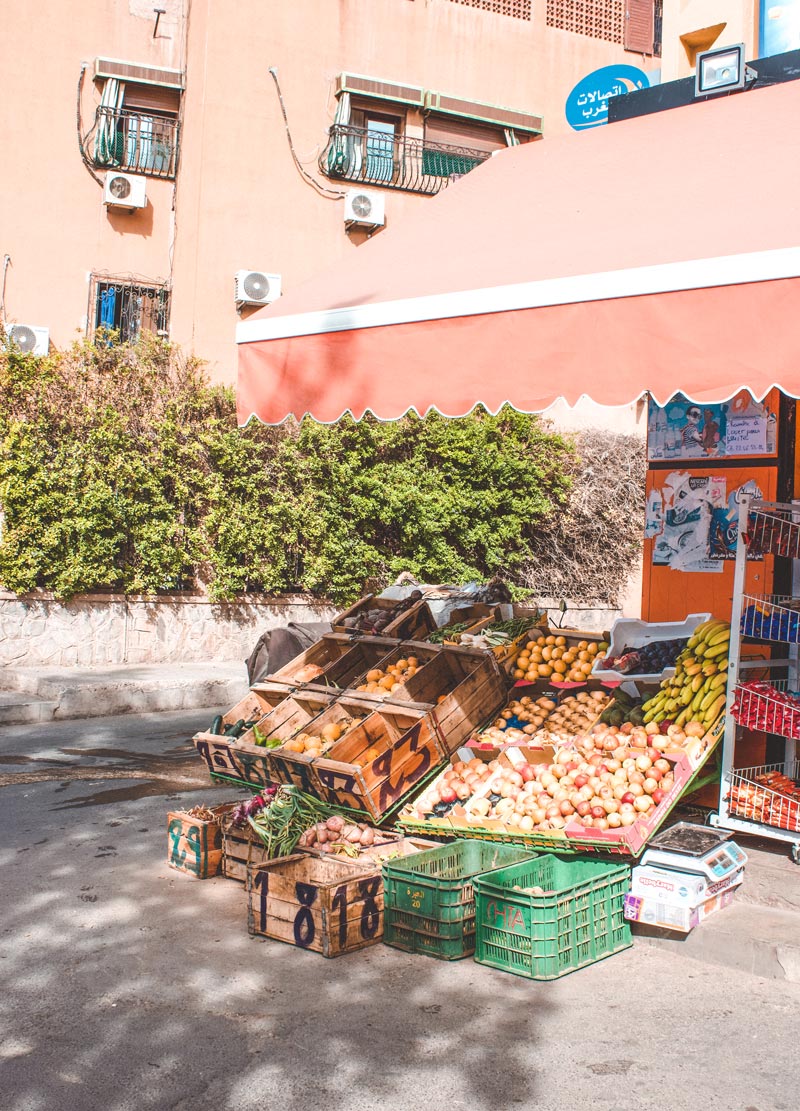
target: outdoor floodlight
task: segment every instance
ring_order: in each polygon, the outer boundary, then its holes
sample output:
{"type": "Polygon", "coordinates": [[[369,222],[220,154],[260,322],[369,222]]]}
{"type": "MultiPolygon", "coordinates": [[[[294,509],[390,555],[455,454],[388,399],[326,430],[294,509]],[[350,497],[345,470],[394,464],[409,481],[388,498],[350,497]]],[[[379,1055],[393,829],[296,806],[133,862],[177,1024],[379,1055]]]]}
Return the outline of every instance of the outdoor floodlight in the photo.
{"type": "Polygon", "coordinates": [[[722,93],[744,88],[757,78],[756,72],[745,63],[745,44],[741,43],[732,46],[705,51],[696,55],[695,96],[722,93]]]}

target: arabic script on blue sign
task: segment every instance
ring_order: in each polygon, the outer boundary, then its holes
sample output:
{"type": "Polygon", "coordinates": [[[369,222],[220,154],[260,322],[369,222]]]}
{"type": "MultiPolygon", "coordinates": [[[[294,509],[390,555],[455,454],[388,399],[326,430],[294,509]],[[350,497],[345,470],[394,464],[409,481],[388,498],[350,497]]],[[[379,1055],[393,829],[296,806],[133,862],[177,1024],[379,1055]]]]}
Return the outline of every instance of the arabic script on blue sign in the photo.
{"type": "Polygon", "coordinates": [[[578,82],[569,95],[565,105],[565,113],[567,121],[574,130],[582,130],[608,123],[608,102],[610,98],[650,86],[647,74],[638,68],[624,64],[618,64],[601,68],[592,72],[578,82]]]}

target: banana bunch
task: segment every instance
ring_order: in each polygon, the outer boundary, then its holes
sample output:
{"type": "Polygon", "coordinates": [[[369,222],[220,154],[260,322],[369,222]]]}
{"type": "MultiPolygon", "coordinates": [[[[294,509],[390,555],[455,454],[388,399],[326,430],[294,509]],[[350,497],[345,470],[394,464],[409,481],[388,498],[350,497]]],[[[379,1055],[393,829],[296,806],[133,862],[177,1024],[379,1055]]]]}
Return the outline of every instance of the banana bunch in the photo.
{"type": "Polygon", "coordinates": [[[730,623],[712,619],[698,626],[687,642],[687,646],[677,659],[674,677],[662,681],[660,691],[642,705],[644,723],[670,721],[681,727],[691,721],[699,722],[707,727],[713,723],[725,707],[730,630],[730,623]]]}

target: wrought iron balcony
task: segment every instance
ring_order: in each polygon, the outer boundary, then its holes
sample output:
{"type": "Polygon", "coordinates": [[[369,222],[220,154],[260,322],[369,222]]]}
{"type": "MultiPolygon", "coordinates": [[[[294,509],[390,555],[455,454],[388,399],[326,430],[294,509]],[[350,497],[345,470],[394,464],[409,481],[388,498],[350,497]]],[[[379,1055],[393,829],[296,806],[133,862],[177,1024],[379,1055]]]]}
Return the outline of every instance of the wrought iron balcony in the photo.
{"type": "Polygon", "coordinates": [[[98,106],[94,124],[84,142],[95,165],[124,170],[132,173],[162,178],[174,178],[177,166],[179,125],[177,119],[135,111],[98,106]]]}
{"type": "Polygon", "coordinates": [[[458,177],[462,176],[490,157],[490,152],[396,135],[348,125],[333,125],[330,129],[328,142],[319,159],[320,170],[328,177],[433,195],[458,177]]]}

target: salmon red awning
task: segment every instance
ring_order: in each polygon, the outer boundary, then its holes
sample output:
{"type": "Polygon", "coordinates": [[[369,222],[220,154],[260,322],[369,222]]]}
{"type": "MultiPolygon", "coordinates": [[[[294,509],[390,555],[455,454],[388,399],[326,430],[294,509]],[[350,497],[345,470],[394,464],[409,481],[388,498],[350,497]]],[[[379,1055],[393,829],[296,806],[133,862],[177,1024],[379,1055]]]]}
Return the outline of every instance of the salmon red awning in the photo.
{"type": "Polygon", "coordinates": [[[279,423],[291,414],[332,422],[347,411],[392,420],[410,409],[462,416],[480,402],[494,412],[507,401],[522,411],[540,411],[561,396],[573,405],[583,394],[609,406],[631,402],[648,390],[661,403],[678,391],[698,401],[724,401],[746,386],[760,399],[774,386],[800,397],[800,127],[800,81],[791,81],[571,135],[507,149],[425,204],[423,211],[381,232],[345,262],[239,324],[238,419],[279,423]]]}

